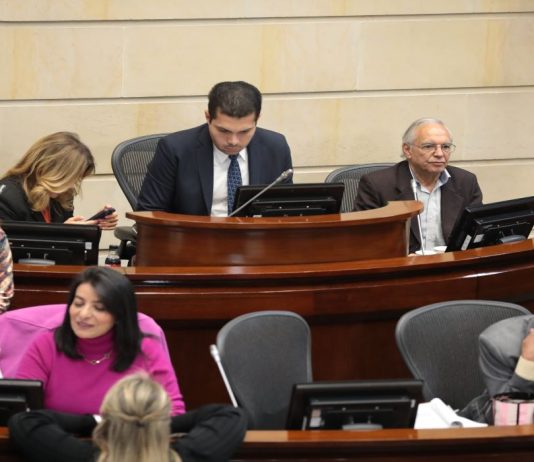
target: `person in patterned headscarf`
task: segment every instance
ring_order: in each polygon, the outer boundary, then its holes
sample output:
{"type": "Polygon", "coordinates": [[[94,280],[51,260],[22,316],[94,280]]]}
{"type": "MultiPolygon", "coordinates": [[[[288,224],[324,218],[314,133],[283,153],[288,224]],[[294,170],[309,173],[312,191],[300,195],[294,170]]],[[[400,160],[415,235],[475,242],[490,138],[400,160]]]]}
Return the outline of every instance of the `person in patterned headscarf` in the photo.
{"type": "Polygon", "coordinates": [[[9,307],[11,299],[14,293],[13,272],[12,257],[9,243],[4,231],[0,227],[0,314],[6,311],[9,307]]]}

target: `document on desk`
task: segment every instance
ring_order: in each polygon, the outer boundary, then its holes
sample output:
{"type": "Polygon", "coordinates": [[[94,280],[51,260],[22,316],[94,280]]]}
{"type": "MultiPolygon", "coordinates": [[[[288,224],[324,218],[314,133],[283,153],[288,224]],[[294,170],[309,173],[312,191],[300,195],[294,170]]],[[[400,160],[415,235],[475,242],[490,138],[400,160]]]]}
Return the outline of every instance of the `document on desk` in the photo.
{"type": "Polygon", "coordinates": [[[472,427],[486,427],[488,424],[476,422],[466,418],[457,415],[450,406],[446,405],[440,398],[436,398],[426,403],[419,403],[416,418],[414,428],[417,429],[450,428],[463,427],[467,428],[472,427]]]}

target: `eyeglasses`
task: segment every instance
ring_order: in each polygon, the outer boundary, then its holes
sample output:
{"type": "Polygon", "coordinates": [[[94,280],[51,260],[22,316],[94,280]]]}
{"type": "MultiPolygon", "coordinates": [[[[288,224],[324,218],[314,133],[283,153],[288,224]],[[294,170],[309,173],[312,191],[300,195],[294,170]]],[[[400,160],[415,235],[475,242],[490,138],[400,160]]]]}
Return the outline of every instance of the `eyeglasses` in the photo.
{"type": "Polygon", "coordinates": [[[454,151],[456,147],[454,144],[450,143],[439,144],[425,143],[426,144],[418,145],[412,145],[417,147],[427,154],[433,154],[436,152],[438,147],[440,147],[442,152],[445,154],[449,154],[453,152],[454,151]]]}

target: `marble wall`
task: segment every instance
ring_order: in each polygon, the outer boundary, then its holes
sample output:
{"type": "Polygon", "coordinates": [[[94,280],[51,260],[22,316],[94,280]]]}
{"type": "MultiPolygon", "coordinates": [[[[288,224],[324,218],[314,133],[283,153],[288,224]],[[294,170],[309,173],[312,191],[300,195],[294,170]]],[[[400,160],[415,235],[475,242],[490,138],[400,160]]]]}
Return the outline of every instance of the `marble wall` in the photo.
{"type": "MultiPolygon", "coordinates": [[[[111,172],[110,153],[119,142],[142,134],[171,132],[203,123],[206,95],[213,84],[222,80],[246,80],[260,87],[265,97],[259,125],[285,133],[292,149],[297,182],[322,181],[331,170],[342,165],[370,162],[393,162],[399,159],[401,134],[413,119],[423,116],[441,117],[451,128],[457,148],[452,162],[477,174],[487,202],[534,194],[529,178],[534,177],[534,155],[531,142],[534,127],[534,0],[255,0],[202,1],[167,0],[0,0],[0,172],[10,167],[37,137],[59,130],[76,131],[91,148],[97,160],[97,174],[84,182],[83,195],[77,199],[77,211],[88,215],[109,201],[123,214],[130,208],[111,172]]],[[[103,246],[114,240],[107,232],[103,246]]]]}

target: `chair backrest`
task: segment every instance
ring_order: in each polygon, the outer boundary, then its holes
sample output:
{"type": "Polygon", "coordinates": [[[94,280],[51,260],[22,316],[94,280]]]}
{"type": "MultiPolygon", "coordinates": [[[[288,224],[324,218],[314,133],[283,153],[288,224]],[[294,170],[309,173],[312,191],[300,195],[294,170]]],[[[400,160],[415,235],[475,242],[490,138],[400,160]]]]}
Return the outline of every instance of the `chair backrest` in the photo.
{"type": "Polygon", "coordinates": [[[371,164],[364,164],[348,166],[339,168],[333,171],[326,177],[325,182],[333,183],[334,182],[341,182],[345,184],[345,189],[342,201],[340,212],[349,212],[353,211],[358,188],[359,181],[362,176],[373,171],[382,169],[394,165],[393,163],[373,163],[371,164]]]}
{"type": "Polygon", "coordinates": [[[485,387],[478,361],[478,339],[481,332],[491,325],[505,318],[530,314],[529,310],[519,305],[497,301],[477,300],[457,300],[427,305],[404,314],[396,325],[396,339],[398,347],[406,364],[415,378],[424,380],[423,395],[427,401],[437,396],[455,409],[462,409],[469,401],[482,393],[485,387]]]}
{"type": "Polygon", "coordinates": [[[249,428],[260,429],[285,429],[286,421],[293,385],[297,383],[303,383],[312,381],[311,358],[311,336],[309,327],[305,320],[297,314],[286,311],[264,311],[250,313],[237,317],[222,327],[217,336],[217,345],[228,380],[239,404],[247,412],[249,419],[249,428]]]}
{"type": "MultiPolygon", "coordinates": [[[[66,304],[54,304],[52,305],[42,305],[12,310],[0,315],[0,371],[4,377],[14,377],[20,360],[35,337],[46,330],[53,330],[61,324],[65,315],[66,304]]],[[[165,351],[169,354],[168,348],[163,330],[152,318],[142,313],[138,313],[138,320],[141,331],[156,336],[162,344],[165,351]]]]}
{"type": "Polygon", "coordinates": [[[111,160],[113,172],[121,188],[133,209],[135,209],[137,201],[147,170],[149,164],[154,156],[158,141],[167,134],[154,134],[152,135],[142,136],[121,142],[113,151],[111,160]]]}

